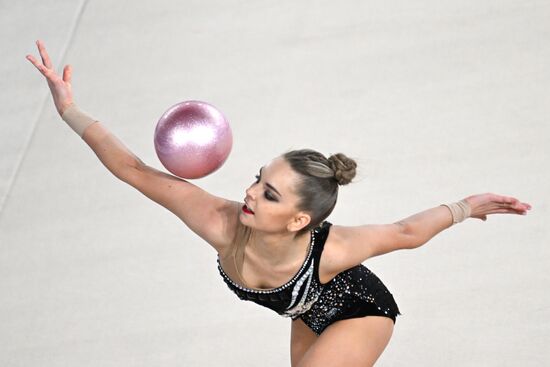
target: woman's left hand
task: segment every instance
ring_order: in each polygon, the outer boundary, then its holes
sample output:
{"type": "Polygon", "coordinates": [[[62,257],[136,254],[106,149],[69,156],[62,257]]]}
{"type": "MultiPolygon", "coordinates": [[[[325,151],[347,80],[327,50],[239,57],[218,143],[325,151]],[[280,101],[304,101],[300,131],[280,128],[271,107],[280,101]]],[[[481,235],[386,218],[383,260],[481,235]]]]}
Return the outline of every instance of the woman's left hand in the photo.
{"type": "Polygon", "coordinates": [[[484,194],[473,195],[466,198],[465,199],[471,207],[471,212],[470,217],[479,219],[486,221],[489,214],[505,213],[506,214],[519,214],[524,215],[532,208],[530,204],[521,202],[517,199],[513,197],[500,195],[491,193],[486,193],[484,194]]]}

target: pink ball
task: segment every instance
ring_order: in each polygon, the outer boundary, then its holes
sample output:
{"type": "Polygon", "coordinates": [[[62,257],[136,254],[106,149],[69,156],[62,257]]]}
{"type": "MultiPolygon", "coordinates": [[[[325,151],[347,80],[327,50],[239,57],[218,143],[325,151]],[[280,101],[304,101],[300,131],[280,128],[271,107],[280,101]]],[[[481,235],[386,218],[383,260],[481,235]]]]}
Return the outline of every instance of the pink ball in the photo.
{"type": "Polygon", "coordinates": [[[232,148],[232,133],[228,122],[221,112],[208,103],[199,101],[184,101],[171,107],[162,115],[157,124],[154,135],[154,143],[157,156],[165,168],[173,174],[182,178],[194,179],[203,177],[217,170],[225,162],[232,148]]]}

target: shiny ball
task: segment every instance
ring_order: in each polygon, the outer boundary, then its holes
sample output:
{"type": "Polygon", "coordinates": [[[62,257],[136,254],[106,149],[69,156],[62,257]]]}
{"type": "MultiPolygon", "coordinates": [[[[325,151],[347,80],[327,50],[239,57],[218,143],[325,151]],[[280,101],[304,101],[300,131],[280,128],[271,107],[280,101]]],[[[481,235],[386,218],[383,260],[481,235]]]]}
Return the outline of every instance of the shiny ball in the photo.
{"type": "Polygon", "coordinates": [[[178,177],[190,179],[201,178],[215,171],[223,165],[232,148],[232,133],[229,123],[223,114],[211,104],[200,101],[184,101],[169,108],[160,118],[156,126],[154,134],[154,145],[158,158],[166,169],[178,177]]]}

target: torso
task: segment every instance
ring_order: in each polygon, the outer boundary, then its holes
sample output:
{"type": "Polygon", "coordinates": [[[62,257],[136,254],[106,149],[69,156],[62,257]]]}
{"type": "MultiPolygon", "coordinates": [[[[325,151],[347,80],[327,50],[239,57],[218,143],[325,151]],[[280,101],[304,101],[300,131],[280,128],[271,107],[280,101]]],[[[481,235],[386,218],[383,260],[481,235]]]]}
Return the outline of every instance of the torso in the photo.
{"type": "MultiPolygon", "coordinates": [[[[232,292],[236,294],[241,300],[250,301],[273,310],[282,316],[295,320],[299,318],[319,336],[331,323],[341,320],[372,315],[390,317],[395,321],[395,317],[401,313],[392,295],[379,278],[362,264],[338,271],[334,274],[329,269],[331,259],[337,259],[339,244],[337,231],[331,238],[331,223],[325,221],[311,232],[311,241],[306,252],[304,248],[304,259],[299,259],[283,267],[266,266],[266,262],[252,256],[245,263],[245,279],[247,284],[243,284],[235,270],[232,256],[226,256],[222,262],[218,256],[218,270],[224,281],[232,292]]],[[[241,258],[237,253],[237,258],[241,258]]]]}
{"type": "MultiPolygon", "coordinates": [[[[306,259],[309,248],[309,244],[308,247],[304,248],[301,257],[290,264],[274,267],[269,265],[265,260],[260,258],[249,250],[246,252],[244,264],[241,264],[242,260],[242,253],[238,254],[236,259],[234,259],[232,253],[223,257],[220,253],[220,264],[227,275],[236,283],[244,287],[253,289],[262,290],[277,288],[284,284],[288,283],[298,272],[306,259]],[[239,267],[239,271],[247,284],[244,285],[235,268],[235,261],[239,267]]],[[[335,249],[334,242],[334,236],[329,232],[319,264],[319,278],[322,284],[327,283],[337,275],[341,270],[330,270],[331,249],[335,249]]]]}

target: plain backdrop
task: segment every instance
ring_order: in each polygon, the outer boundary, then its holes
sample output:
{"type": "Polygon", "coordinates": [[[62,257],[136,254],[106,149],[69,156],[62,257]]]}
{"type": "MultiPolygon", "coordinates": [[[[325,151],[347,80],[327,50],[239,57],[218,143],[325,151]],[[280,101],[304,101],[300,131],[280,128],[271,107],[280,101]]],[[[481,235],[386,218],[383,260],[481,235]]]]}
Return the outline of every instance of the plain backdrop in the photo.
{"type": "Polygon", "coordinates": [[[342,152],[357,159],[360,168],[355,182],[341,189],[339,202],[329,221],[339,224],[389,223],[443,203],[454,202],[472,194],[491,192],[516,197],[534,206],[527,216],[493,215],[485,222],[471,218],[445,231],[417,250],[397,251],[363,263],[383,280],[401,308],[392,339],[377,366],[546,366],[550,364],[549,228],[550,160],[550,3],[538,0],[302,1],[109,1],[0,1],[0,295],[0,366],[289,366],[290,320],[256,304],[239,300],[225,285],[216,268],[216,252],[173,215],[109,173],[86,144],[57,115],[44,79],[24,57],[29,53],[37,55],[35,39],[43,39],[59,72],[65,63],[72,64],[75,102],[107,127],[147,164],[164,170],[154,151],[153,134],[156,121],[169,106],[188,99],[204,100],[218,107],[229,118],[235,139],[230,157],[219,171],[194,183],[217,195],[240,201],[260,166],[290,148],[312,148],[327,154],[342,152]]]}

